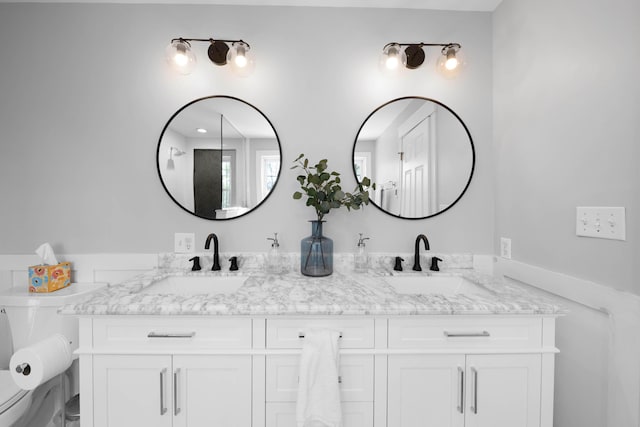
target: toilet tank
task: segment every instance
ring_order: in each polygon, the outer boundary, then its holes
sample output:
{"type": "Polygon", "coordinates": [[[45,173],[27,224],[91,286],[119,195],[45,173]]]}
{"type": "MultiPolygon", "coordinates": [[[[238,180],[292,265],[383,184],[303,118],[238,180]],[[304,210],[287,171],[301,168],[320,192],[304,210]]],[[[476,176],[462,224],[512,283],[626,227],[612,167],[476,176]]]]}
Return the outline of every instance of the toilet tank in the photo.
{"type": "Polygon", "coordinates": [[[47,294],[29,293],[27,287],[19,288],[11,288],[0,292],[0,309],[4,309],[8,318],[13,344],[14,351],[30,345],[57,333],[61,333],[69,339],[72,351],[78,347],[78,318],[58,314],[58,309],[64,305],[71,304],[90,297],[92,293],[107,285],[102,283],[74,283],[63,289],[47,294]]]}

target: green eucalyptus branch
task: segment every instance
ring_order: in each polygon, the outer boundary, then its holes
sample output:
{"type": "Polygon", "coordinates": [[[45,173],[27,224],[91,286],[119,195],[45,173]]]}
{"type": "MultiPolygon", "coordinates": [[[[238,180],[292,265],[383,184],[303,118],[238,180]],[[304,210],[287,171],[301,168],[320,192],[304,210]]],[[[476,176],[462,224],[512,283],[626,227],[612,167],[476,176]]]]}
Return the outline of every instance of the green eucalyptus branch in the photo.
{"type": "Polygon", "coordinates": [[[376,185],[365,176],[352,192],[344,192],[341,186],[340,173],[333,171],[327,171],[327,159],[322,159],[316,164],[312,166],[304,154],[300,154],[294,161],[294,165],[290,169],[300,169],[304,172],[296,177],[302,190],[294,192],[293,197],[296,201],[306,195],[306,206],[314,207],[319,222],[332,210],[343,206],[350,210],[358,210],[363,205],[369,205],[369,188],[375,190],[376,185]]]}

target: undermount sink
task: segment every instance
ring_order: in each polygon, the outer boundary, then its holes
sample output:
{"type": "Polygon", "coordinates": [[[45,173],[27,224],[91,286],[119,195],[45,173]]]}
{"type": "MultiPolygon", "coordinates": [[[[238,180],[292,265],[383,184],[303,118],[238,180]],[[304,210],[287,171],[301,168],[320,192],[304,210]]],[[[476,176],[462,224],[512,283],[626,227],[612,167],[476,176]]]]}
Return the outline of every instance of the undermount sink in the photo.
{"type": "Polygon", "coordinates": [[[393,276],[385,279],[389,285],[393,287],[395,291],[401,294],[436,294],[449,295],[460,294],[491,295],[490,291],[460,276],[393,276]]]}
{"type": "Polygon", "coordinates": [[[186,296],[206,294],[210,295],[219,294],[230,294],[235,292],[247,281],[247,276],[170,276],[154,282],[142,289],[139,293],[144,294],[170,294],[186,296]]]}

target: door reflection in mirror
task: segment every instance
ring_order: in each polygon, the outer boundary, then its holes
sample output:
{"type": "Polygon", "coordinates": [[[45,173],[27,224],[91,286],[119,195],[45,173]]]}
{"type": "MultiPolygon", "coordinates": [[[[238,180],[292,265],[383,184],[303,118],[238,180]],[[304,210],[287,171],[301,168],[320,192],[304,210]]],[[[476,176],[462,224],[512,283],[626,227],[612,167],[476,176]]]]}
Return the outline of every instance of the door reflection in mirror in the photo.
{"type": "Polygon", "coordinates": [[[354,173],[359,181],[365,174],[379,185],[372,197],[373,203],[385,212],[398,217],[411,219],[426,218],[444,212],[456,203],[464,193],[470,182],[475,164],[475,152],[471,137],[466,126],[452,110],[437,101],[418,97],[406,97],[391,101],[378,108],[365,120],[358,133],[353,151],[354,173]]]}
{"type": "Polygon", "coordinates": [[[262,203],[272,191],[279,177],[281,153],[278,137],[270,122],[261,112],[251,105],[232,97],[214,96],[193,101],[176,112],[165,126],[159,141],[157,154],[158,170],[162,184],[169,195],[180,207],[197,216],[209,219],[230,219],[247,213],[262,203]],[[177,153],[183,153],[178,158],[177,153]]]}

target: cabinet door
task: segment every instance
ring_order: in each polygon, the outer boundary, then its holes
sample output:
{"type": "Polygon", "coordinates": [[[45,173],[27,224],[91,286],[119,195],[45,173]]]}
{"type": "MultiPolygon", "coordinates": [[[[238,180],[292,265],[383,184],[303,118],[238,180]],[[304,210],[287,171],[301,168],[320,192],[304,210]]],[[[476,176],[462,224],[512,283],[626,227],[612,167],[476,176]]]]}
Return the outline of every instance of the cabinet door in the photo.
{"type": "Polygon", "coordinates": [[[94,357],[94,427],[171,427],[172,423],[171,400],[171,356],[143,356],[101,355],[94,357]]]}
{"type": "Polygon", "coordinates": [[[173,356],[173,380],[175,384],[172,396],[174,412],[174,427],[246,427],[251,425],[251,356],[173,356]]]}
{"type": "Polygon", "coordinates": [[[462,427],[464,423],[464,377],[465,359],[464,355],[393,355],[388,357],[388,427],[462,427]]]}
{"type": "Polygon", "coordinates": [[[466,427],[530,427],[539,426],[540,420],[541,355],[469,355],[467,359],[467,410],[466,427]]]}

